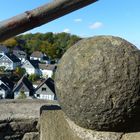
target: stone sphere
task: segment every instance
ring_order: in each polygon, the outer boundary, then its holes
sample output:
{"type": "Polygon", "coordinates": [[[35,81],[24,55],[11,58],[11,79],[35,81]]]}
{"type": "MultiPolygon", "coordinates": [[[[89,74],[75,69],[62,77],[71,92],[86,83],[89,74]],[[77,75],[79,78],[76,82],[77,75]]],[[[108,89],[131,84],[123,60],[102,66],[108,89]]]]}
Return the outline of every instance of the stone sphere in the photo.
{"type": "Polygon", "coordinates": [[[123,39],[118,37],[110,36],[96,36],[96,37],[84,39],[80,41],[70,48],[63,56],[58,67],[55,77],[56,87],[56,91],[60,105],[67,116],[77,124],[82,127],[90,129],[101,130],[121,131],[125,129],[131,122],[133,117],[140,114],[137,114],[137,109],[140,108],[140,55],[139,51],[135,46],[123,39]]]}

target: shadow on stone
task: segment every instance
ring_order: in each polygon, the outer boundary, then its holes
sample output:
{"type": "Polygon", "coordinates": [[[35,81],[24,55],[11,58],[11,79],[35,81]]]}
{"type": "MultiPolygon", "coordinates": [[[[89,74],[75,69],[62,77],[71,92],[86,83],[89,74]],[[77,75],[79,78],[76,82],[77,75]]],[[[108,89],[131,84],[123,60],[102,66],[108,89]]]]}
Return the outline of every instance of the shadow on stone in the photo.
{"type": "Polygon", "coordinates": [[[40,116],[42,113],[42,111],[53,110],[61,110],[61,107],[57,105],[45,105],[41,107],[40,110],[40,116]]]}

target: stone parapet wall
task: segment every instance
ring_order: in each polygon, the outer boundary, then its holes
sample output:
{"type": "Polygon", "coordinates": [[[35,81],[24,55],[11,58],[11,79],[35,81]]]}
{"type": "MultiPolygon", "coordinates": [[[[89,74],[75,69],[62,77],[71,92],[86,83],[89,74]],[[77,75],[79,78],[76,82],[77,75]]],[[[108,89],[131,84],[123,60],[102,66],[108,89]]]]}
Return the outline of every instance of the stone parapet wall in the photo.
{"type": "Polygon", "coordinates": [[[38,100],[1,100],[0,103],[0,140],[39,140],[39,127],[38,122],[40,115],[40,108],[42,108],[42,106],[54,104],[58,104],[57,103],[56,101],[38,100]]]}
{"type": "Polygon", "coordinates": [[[140,140],[140,132],[124,133],[126,132],[110,132],[96,131],[83,128],[76,125],[75,123],[65,116],[64,112],[60,109],[54,110],[49,110],[49,108],[48,106],[48,110],[43,110],[40,119],[40,140],[140,140]]]}
{"type": "Polygon", "coordinates": [[[24,100],[0,100],[0,122],[6,120],[24,119],[26,119],[39,118],[40,114],[40,110],[41,106],[45,105],[58,104],[57,101],[40,100],[34,99],[35,100],[31,99],[28,99],[24,100]]]}
{"type": "Polygon", "coordinates": [[[21,100],[13,100],[9,101],[4,101],[0,102],[0,140],[140,140],[140,131],[128,132],[130,133],[122,132],[108,132],[96,131],[87,129],[80,127],[68,118],[58,105],[58,103],[57,102],[53,102],[41,100],[25,100],[27,101],[21,100]],[[12,114],[11,116],[9,115],[12,114]]]}
{"type": "Polygon", "coordinates": [[[20,120],[16,120],[4,121],[2,122],[1,120],[0,127],[0,140],[18,140],[22,139],[22,138],[26,133],[33,132],[38,132],[37,127],[38,119],[31,119],[25,120],[27,119],[24,119],[20,120]]]}

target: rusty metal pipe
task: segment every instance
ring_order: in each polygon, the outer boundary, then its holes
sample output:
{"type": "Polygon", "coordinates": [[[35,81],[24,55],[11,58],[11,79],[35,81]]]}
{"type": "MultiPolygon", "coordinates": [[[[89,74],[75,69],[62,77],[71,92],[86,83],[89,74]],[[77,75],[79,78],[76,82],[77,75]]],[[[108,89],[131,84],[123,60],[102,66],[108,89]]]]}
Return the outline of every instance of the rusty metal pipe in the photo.
{"type": "Polygon", "coordinates": [[[42,25],[58,18],[72,12],[81,8],[97,1],[99,0],[54,0],[53,2],[49,3],[37,8],[30,11],[27,11],[22,14],[16,16],[4,21],[0,22],[0,41],[3,41],[9,38],[24,32],[34,28],[42,25]]]}

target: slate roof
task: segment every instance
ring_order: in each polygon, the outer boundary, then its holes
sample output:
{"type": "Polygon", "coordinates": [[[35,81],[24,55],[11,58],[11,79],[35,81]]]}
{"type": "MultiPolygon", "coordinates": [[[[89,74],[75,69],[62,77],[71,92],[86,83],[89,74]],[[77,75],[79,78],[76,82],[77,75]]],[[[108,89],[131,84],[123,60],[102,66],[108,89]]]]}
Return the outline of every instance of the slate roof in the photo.
{"type": "Polygon", "coordinates": [[[33,65],[34,68],[39,68],[39,61],[37,60],[30,60],[28,61],[32,64],[30,65],[33,65]]]}
{"type": "Polygon", "coordinates": [[[27,56],[26,52],[19,50],[13,50],[13,54],[19,58],[26,58],[27,56]]]}
{"type": "Polygon", "coordinates": [[[46,84],[55,95],[55,91],[54,80],[51,78],[49,78],[47,79],[40,84],[36,89],[36,92],[40,87],[41,89],[42,85],[46,84]]]}
{"type": "Polygon", "coordinates": [[[21,46],[16,46],[12,49],[17,51],[20,50],[22,51],[23,50],[21,46]]]}
{"type": "Polygon", "coordinates": [[[39,63],[39,69],[41,69],[45,70],[43,69],[48,70],[52,70],[52,71],[56,69],[56,65],[46,64],[39,63]]]}
{"type": "Polygon", "coordinates": [[[20,59],[13,54],[9,53],[4,54],[12,61],[15,62],[20,62],[20,59]]]}
{"type": "Polygon", "coordinates": [[[11,89],[13,89],[14,85],[14,84],[10,79],[5,76],[1,77],[0,78],[0,79],[5,85],[11,89]]]}
{"type": "Polygon", "coordinates": [[[17,90],[15,89],[17,89],[22,85],[20,84],[25,84],[26,88],[27,87],[32,93],[34,89],[33,90],[33,85],[32,84],[25,75],[18,81],[18,82],[16,86],[14,87],[13,92],[17,90]]]}
{"type": "Polygon", "coordinates": [[[2,89],[6,91],[8,90],[8,87],[7,87],[3,84],[0,85],[0,90],[2,90],[2,89]]]}
{"type": "Polygon", "coordinates": [[[34,57],[41,58],[39,57],[43,55],[43,53],[39,51],[34,51],[31,55],[30,57],[34,57]]]}
{"type": "Polygon", "coordinates": [[[43,60],[45,61],[46,60],[50,60],[48,56],[43,56],[43,60]]]}

